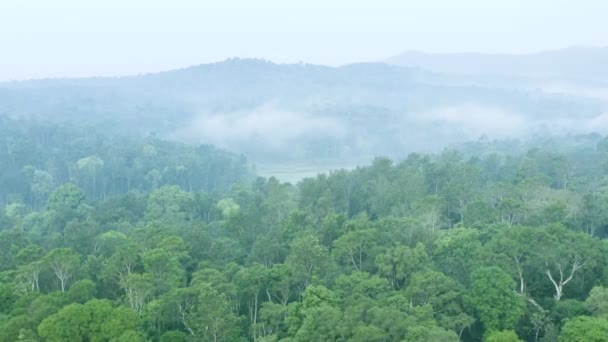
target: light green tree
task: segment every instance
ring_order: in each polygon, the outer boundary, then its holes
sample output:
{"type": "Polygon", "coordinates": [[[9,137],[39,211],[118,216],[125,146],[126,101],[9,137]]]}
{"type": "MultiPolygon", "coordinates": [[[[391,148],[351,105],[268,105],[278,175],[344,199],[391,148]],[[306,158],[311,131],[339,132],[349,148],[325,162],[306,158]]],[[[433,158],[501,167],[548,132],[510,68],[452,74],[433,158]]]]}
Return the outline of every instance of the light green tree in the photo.
{"type": "Polygon", "coordinates": [[[96,197],[97,193],[97,178],[98,172],[102,169],[104,165],[104,161],[99,157],[94,155],[79,159],[76,163],[76,167],[81,174],[84,175],[92,180],[92,192],[96,197]]]}
{"type": "Polygon", "coordinates": [[[58,248],[50,251],[44,258],[45,263],[50,267],[56,277],[59,281],[61,292],[65,292],[69,286],[69,282],[75,277],[80,266],[80,257],[68,248],[58,248]]]}
{"type": "Polygon", "coordinates": [[[510,330],[505,330],[503,331],[492,331],[486,334],[484,338],[484,342],[522,342],[522,341],[514,331],[510,330]]]}
{"type": "Polygon", "coordinates": [[[608,321],[602,318],[594,317],[580,316],[569,320],[565,323],[559,336],[559,342],[604,342],[608,341],[608,321]]]}
{"type": "Polygon", "coordinates": [[[466,299],[469,304],[477,313],[486,330],[486,331],[510,329],[513,329],[521,316],[524,312],[525,305],[522,297],[515,292],[515,283],[511,277],[504,271],[497,267],[485,267],[475,270],[471,276],[472,287],[466,299]]]}
{"type": "Polygon", "coordinates": [[[92,319],[91,313],[83,304],[71,304],[66,306],[56,313],[43,320],[38,327],[38,332],[41,337],[50,342],[77,341],[84,341],[89,335],[89,324],[92,319]]]}

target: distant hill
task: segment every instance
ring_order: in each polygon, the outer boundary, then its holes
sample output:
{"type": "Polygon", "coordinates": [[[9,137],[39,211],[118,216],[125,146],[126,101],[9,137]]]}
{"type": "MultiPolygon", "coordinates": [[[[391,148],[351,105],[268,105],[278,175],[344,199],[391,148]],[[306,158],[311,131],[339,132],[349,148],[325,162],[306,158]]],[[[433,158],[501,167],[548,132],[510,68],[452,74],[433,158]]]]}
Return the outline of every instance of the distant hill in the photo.
{"type": "MultiPolygon", "coordinates": [[[[608,130],[608,100],[603,99],[602,89],[594,89],[593,96],[583,96],[589,91],[578,84],[567,87],[560,83],[532,81],[527,78],[508,80],[503,77],[463,76],[383,63],[365,63],[336,67],[301,64],[277,64],[262,60],[232,59],[226,61],[153,74],[115,78],[55,79],[0,83],[0,115],[18,119],[63,122],[69,121],[121,130],[126,134],[154,135],[184,142],[213,144],[248,156],[250,160],[275,162],[284,160],[334,162],[343,160],[347,163],[377,155],[401,157],[413,151],[429,151],[484,135],[491,137],[527,136],[537,131],[556,130],[608,130]]],[[[464,65],[475,64],[463,56],[456,58],[464,65]]],[[[437,66],[445,59],[437,55],[437,66]]],[[[444,55],[447,66],[449,58],[444,55]]]]}
{"type": "Polygon", "coordinates": [[[387,59],[387,63],[395,65],[410,67],[417,67],[437,72],[454,74],[487,75],[538,77],[556,77],[577,80],[583,79],[588,80],[605,81],[608,76],[608,47],[601,48],[583,47],[573,47],[564,49],[527,54],[491,54],[469,53],[454,53],[438,54],[409,51],[387,59]]]}

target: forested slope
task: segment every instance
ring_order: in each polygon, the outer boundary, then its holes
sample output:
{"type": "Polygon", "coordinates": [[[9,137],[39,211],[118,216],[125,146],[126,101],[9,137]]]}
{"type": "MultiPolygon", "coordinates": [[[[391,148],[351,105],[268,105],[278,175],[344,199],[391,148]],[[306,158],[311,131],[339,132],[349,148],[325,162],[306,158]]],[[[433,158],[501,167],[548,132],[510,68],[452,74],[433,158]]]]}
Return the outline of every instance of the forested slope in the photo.
{"type": "MultiPolygon", "coordinates": [[[[109,127],[134,135],[147,136],[152,133],[163,139],[200,144],[212,144],[246,156],[255,162],[307,162],[311,160],[348,163],[381,155],[402,159],[412,152],[434,152],[450,144],[477,138],[484,134],[494,137],[525,137],[534,133],[608,132],[606,116],[608,105],[605,82],[572,81],[555,78],[477,76],[473,77],[456,76],[378,63],[362,63],[337,67],[302,64],[277,64],[262,60],[231,59],[226,61],[159,73],[117,78],[56,79],[15,82],[0,82],[0,117],[23,118],[59,123],[67,122],[109,127]]],[[[546,57],[538,63],[550,64],[552,60],[546,57]]]]}
{"type": "Polygon", "coordinates": [[[249,182],[253,175],[245,158],[205,145],[195,146],[161,140],[154,136],[142,137],[124,132],[112,125],[55,124],[43,121],[14,120],[0,117],[0,204],[20,202],[30,208],[37,208],[44,205],[49,194],[60,185],[70,182],[79,186],[86,194],[89,201],[127,193],[131,191],[148,192],[167,184],[175,184],[188,191],[224,192],[240,181],[249,182]]]}
{"type": "Polygon", "coordinates": [[[217,188],[204,186],[199,177],[191,177],[192,187],[168,171],[176,165],[173,158],[200,157],[203,169],[193,169],[198,176],[210,162],[225,165],[196,149],[156,141],[118,143],[108,150],[89,133],[53,154],[46,151],[54,145],[37,140],[11,146],[33,152],[2,155],[15,164],[15,155],[25,159],[18,167],[2,163],[4,169],[21,171],[22,165],[32,165],[31,169],[49,173],[57,187],[48,190],[49,195],[32,201],[38,178],[17,178],[20,187],[10,188],[0,218],[0,341],[459,341],[558,341],[602,341],[608,334],[608,251],[604,238],[608,232],[607,140],[597,135],[566,138],[528,146],[513,142],[480,141],[435,155],[414,154],[397,163],[380,157],[372,165],[306,179],[296,185],[281,183],[273,178],[232,185],[220,171],[217,188]],[[95,187],[91,178],[69,178],[69,169],[92,154],[104,160],[95,187]],[[117,155],[116,170],[133,173],[131,187],[111,189],[111,150],[117,155]],[[144,182],[151,168],[159,171],[163,180],[153,184],[144,182]]]}

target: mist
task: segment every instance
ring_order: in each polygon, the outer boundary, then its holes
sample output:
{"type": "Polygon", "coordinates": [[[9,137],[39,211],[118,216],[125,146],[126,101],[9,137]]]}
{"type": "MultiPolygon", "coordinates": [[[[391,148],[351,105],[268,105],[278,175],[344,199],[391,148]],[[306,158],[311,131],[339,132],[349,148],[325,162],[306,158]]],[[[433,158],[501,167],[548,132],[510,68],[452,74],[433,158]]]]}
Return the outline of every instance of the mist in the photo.
{"type": "MultiPolygon", "coordinates": [[[[400,160],[415,152],[435,153],[483,137],[490,140],[515,139],[524,141],[540,136],[608,134],[608,88],[603,81],[590,76],[594,67],[600,76],[607,69],[604,64],[585,64],[586,73],[574,77],[550,66],[551,61],[562,58],[572,65],[584,64],[592,55],[603,56],[606,49],[585,49],[580,53],[571,48],[566,50],[529,55],[534,64],[544,57],[548,64],[542,77],[533,72],[529,74],[505,75],[501,68],[509,58],[492,57],[484,67],[485,74],[448,73],[449,56],[441,55],[436,58],[446,64],[429,64],[427,70],[402,58],[397,64],[393,58],[390,63],[361,63],[340,67],[305,64],[280,64],[258,59],[232,59],[217,63],[198,65],[183,69],[128,77],[10,82],[0,83],[0,115],[18,120],[43,121],[63,124],[76,122],[93,126],[103,125],[123,134],[151,135],[179,143],[214,146],[245,157],[259,168],[293,168],[323,171],[366,164],[379,155],[400,160]]],[[[524,67],[528,55],[521,55],[517,59],[524,67]]]]}
{"type": "Polygon", "coordinates": [[[460,342],[504,341],[567,342],[608,340],[608,0],[426,0],[422,1],[282,0],[163,1],[147,0],[0,0],[0,342],[27,341],[200,342],[405,341],[460,342]]]}
{"type": "Polygon", "coordinates": [[[306,113],[299,113],[276,108],[272,105],[264,105],[249,111],[243,111],[223,113],[199,114],[184,126],[169,134],[168,138],[194,143],[202,143],[211,144],[232,150],[243,150],[250,146],[264,150],[271,153],[286,149],[297,149],[297,144],[313,140],[323,141],[327,139],[338,140],[344,138],[346,133],[344,125],[335,118],[326,118],[306,113]]]}

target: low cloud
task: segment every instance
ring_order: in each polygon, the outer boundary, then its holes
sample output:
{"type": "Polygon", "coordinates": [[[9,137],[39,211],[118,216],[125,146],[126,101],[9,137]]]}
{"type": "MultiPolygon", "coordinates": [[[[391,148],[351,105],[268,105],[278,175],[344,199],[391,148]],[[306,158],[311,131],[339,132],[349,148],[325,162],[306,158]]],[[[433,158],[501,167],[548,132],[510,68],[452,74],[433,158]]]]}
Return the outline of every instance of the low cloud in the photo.
{"type": "Polygon", "coordinates": [[[544,92],[554,94],[564,94],[584,98],[603,101],[608,102],[608,86],[595,86],[579,85],[574,83],[564,82],[557,82],[543,85],[539,88],[544,92]]]}
{"type": "Polygon", "coordinates": [[[270,105],[260,107],[253,110],[223,113],[201,114],[183,127],[174,131],[169,138],[191,143],[213,144],[222,148],[244,154],[255,161],[300,160],[336,160],[340,158],[347,160],[378,155],[386,155],[398,158],[413,152],[432,152],[447,146],[477,139],[483,135],[493,139],[525,138],[540,134],[576,134],[596,132],[604,134],[608,132],[608,114],[581,117],[563,116],[535,116],[531,113],[522,113],[497,106],[475,103],[463,103],[454,105],[437,107],[415,113],[405,113],[399,117],[394,116],[389,119],[370,116],[365,122],[355,122],[342,118],[321,115],[286,110],[270,105]]]}
{"type": "Polygon", "coordinates": [[[171,134],[171,138],[191,142],[213,144],[227,149],[238,150],[253,144],[258,149],[281,150],[303,141],[330,139],[342,139],[346,134],[345,126],[336,119],[278,109],[271,106],[263,106],[251,111],[241,111],[226,113],[217,113],[200,115],[190,122],[187,126],[177,130],[171,134]]]}
{"type": "Polygon", "coordinates": [[[468,103],[458,105],[435,108],[421,113],[416,116],[417,120],[430,125],[430,129],[437,128],[445,134],[454,135],[466,140],[467,139],[476,138],[482,135],[487,135],[496,138],[512,137],[523,134],[528,122],[523,115],[497,107],[468,103]]]}
{"type": "Polygon", "coordinates": [[[562,116],[548,117],[535,117],[533,113],[521,113],[495,106],[468,103],[464,104],[434,108],[420,113],[414,117],[417,126],[423,128],[424,134],[417,133],[416,138],[424,140],[434,146],[442,146],[476,139],[484,135],[493,139],[516,138],[526,138],[532,135],[545,134],[580,134],[593,133],[608,134],[608,112],[592,116],[568,117],[562,116]]]}

